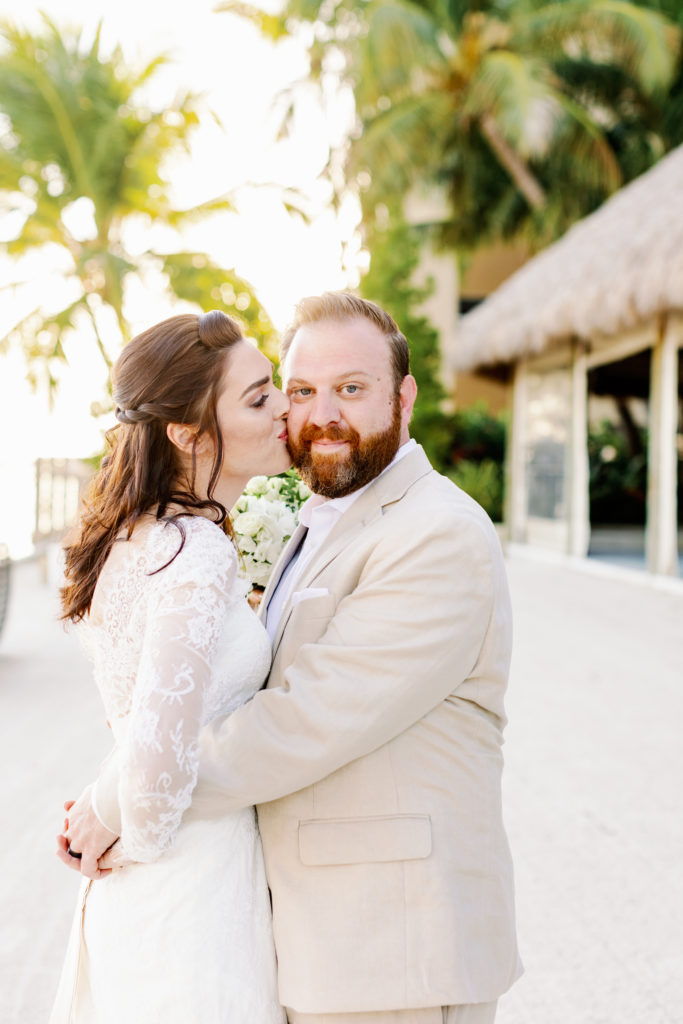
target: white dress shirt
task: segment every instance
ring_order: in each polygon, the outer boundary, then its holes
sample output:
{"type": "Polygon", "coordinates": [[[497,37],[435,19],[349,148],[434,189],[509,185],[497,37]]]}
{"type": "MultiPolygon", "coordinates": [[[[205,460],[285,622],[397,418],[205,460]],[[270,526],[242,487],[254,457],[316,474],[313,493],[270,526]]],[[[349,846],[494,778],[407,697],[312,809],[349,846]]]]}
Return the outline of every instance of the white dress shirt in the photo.
{"type": "MultiPolygon", "coordinates": [[[[275,635],[285,604],[293,590],[306,565],[322,545],[340,518],[374,481],[369,483],[347,495],[337,498],[329,499],[314,493],[301,508],[299,515],[299,522],[308,528],[302,543],[292,557],[282,574],[278,583],[270,599],[266,613],[266,627],[272,641],[275,635]]],[[[392,461],[382,472],[385,472],[417,446],[413,438],[400,447],[392,461]]]]}

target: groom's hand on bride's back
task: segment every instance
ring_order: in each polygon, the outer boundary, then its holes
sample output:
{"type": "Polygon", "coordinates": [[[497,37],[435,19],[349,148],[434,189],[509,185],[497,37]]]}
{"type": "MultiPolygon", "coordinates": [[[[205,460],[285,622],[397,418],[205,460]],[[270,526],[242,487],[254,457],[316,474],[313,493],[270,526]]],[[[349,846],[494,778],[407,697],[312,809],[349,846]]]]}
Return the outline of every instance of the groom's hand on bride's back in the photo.
{"type": "Polygon", "coordinates": [[[100,878],[109,871],[98,868],[98,860],[118,837],[101,823],[94,812],[90,796],[89,786],[75,802],[67,801],[64,806],[67,813],[62,834],[57,837],[57,856],[66,866],[92,879],[100,878]]]}

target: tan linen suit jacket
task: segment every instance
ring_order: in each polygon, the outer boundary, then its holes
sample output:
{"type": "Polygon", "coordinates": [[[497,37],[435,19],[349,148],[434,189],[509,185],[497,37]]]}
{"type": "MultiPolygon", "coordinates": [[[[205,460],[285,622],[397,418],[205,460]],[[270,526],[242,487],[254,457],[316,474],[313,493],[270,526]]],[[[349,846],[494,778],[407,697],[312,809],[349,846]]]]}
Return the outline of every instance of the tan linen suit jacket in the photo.
{"type": "MultiPolygon", "coordinates": [[[[335,1013],[452,1005],[496,1000],[522,972],[516,945],[512,865],[501,812],[503,703],[511,646],[511,615],[502,554],[494,528],[480,507],[449,481],[435,472],[419,446],[378,478],[342,516],[300,577],[286,604],[274,642],[274,657],[267,687],[229,717],[215,720],[202,734],[202,780],[223,788],[226,811],[256,803],[273,906],[281,1002],[303,1013],[335,1013]]],[[[299,530],[284,553],[264,598],[264,606],[301,535],[299,530]]]]}

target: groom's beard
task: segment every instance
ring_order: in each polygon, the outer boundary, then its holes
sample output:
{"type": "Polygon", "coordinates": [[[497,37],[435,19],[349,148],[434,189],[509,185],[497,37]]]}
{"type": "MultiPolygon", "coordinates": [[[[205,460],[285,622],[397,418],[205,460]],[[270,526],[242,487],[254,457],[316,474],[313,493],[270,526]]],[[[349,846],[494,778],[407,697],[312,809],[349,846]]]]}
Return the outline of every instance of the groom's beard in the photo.
{"type": "Polygon", "coordinates": [[[350,427],[343,429],[334,425],[323,428],[311,425],[304,427],[296,441],[290,435],[288,445],[293,462],[305,482],[314,493],[329,498],[341,497],[357,490],[374,480],[392,461],[400,445],[401,423],[400,399],[396,396],[390,425],[383,431],[362,439],[357,431],[350,427]],[[327,454],[311,450],[311,441],[323,439],[348,441],[348,448],[339,452],[327,454]]]}

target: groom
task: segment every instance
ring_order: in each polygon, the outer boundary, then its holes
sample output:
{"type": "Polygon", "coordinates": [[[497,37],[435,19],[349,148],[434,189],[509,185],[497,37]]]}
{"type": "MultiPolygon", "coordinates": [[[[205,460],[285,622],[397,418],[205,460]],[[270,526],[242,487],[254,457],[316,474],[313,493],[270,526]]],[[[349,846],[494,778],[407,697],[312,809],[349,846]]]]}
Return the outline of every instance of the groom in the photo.
{"type": "MultiPolygon", "coordinates": [[[[515,938],[512,866],[501,813],[503,703],[511,645],[511,616],[502,556],[493,526],[478,505],[433,468],[407,430],[416,394],[406,341],[393,320],[378,306],[344,292],[302,300],[282,347],[282,377],[291,402],[288,425],[292,458],[314,493],[264,595],[261,611],[273,640],[273,663],[267,687],[234,713],[209,725],[202,736],[202,776],[224,788],[227,811],[257,803],[273,909],[280,997],[293,1024],[492,1024],[498,998],[521,973],[515,938]]],[[[117,823],[115,788],[101,778],[96,798],[103,821],[117,823]]]]}

